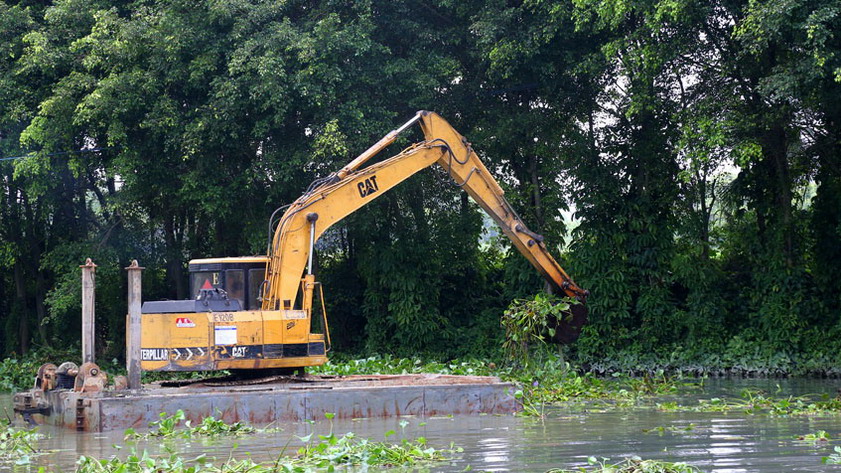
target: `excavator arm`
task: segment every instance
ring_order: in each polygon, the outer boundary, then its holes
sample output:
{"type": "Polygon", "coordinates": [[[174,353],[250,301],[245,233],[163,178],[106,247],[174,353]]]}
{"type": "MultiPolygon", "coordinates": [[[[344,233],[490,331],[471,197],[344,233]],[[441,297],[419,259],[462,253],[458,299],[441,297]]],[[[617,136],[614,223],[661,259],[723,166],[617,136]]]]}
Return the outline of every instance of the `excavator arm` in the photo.
{"type": "Polygon", "coordinates": [[[313,183],[308,191],[292,204],[279,221],[269,248],[265,283],[263,289],[262,306],[263,310],[288,310],[294,308],[299,289],[303,289],[303,307],[308,310],[312,300],[311,288],[314,283],[311,266],[314,243],[331,226],[418,172],[437,163],[446,170],[458,186],[462,187],[496,222],[514,245],[544,277],[554,293],[574,298],[581,303],[573,306],[572,317],[558,323],[556,341],[563,342],[574,340],[586,320],[586,310],[583,305],[589,293],[575,284],[547,250],[543,237],[529,230],[504,197],[503,191],[466,140],[438,114],[420,110],[413,119],[390,133],[339,171],[313,183]],[[426,139],[409,147],[397,155],[378,163],[361,168],[364,163],[394,141],[397,135],[416,122],[420,124],[426,139]]]}

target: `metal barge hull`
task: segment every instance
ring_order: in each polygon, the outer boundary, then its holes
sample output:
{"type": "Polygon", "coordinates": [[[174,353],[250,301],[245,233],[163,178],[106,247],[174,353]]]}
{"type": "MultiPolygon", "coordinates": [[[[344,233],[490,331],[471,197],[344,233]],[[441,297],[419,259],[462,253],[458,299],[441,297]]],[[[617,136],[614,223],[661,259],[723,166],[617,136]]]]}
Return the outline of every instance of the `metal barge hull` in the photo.
{"type": "Polygon", "coordinates": [[[513,396],[514,386],[495,377],[412,374],[407,375],[389,375],[333,377],[310,376],[299,380],[287,379],[265,384],[222,386],[214,386],[209,382],[180,387],[163,387],[153,384],[134,391],[108,391],[89,393],[66,390],[49,391],[44,394],[50,406],[47,412],[31,415],[33,421],[84,431],[98,432],[131,428],[142,428],[159,419],[159,414],[183,410],[187,418],[195,422],[211,415],[227,422],[246,422],[253,425],[323,419],[325,413],[333,413],[340,418],[367,418],[412,415],[421,417],[466,414],[512,414],[520,408],[513,396]]]}

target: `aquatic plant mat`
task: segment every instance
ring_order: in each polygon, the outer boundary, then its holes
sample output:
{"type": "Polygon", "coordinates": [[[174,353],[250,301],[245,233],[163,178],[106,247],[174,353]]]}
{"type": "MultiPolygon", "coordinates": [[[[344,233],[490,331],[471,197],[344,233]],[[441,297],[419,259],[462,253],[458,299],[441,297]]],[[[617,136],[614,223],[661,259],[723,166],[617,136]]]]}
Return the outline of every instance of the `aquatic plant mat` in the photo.
{"type": "Polygon", "coordinates": [[[7,421],[0,421],[0,471],[2,471],[4,465],[14,464],[15,465],[26,465],[30,463],[32,458],[43,453],[38,447],[38,440],[44,437],[42,434],[38,433],[37,429],[25,429],[13,427],[7,421]]]}
{"type": "Polygon", "coordinates": [[[317,439],[303,438],[307,443],[295,452],[287,452],[283,449],[274,462],[256,462],[249,458],[243,459],[229,458],[221,461],[203,456],[186,459],[172,452],[169,456],[151,456],[145,451],[141,453],[133,452],[126,458],[97,459],[85,456],[81,457],[76,472],[81,473],[170,473],[227,472],[231,473],[306,472],[332,471],[341,467],[415,467],[428,466],[448,459],[460,450],[454,447],[439,449],[428,446],[424,439],[404,440],[397,443],[371,441],[357,438],[351,432],[342,436],[320,435],[317,439]]]}
{"type": "MultiPolygon", "coordinates": [[[[290,437],[288,443],[280,447],[276,459],[272,461],[256,462],[250,458],[236,459],[232,456],[222,461],[204,456],[186,459],[169,449],[169,455],[153,456],[145,451],[140,453],[134,451],[124,459],[116,457],[100,459],[84,456],[79,459],[77,473],[170,473],[227,472],[231,473],[306,472],[332,471],[342,467],[360,467],[363,471],[372,466],[384,468],[399,467],[405,470],[425,467],[446,461],[463,450],[453,444],[443,448],[435,448],[429,445],[424,437],[420,437],[392,442],[388,439],[395,435],[395,431],[384,432],[385,441],[374,441],[358,437],[351,432],[338,436],[333,433],[332,421],[334,414],[325,415],[330,422],[330,432],[325,435],[309,434],[302,437],[290,437]],[[304,444],[296,449],[288,447],[293,440],[304,444]]],[[[227,424],[210,416],[195,426],[186,420],[183,412],[179,411],[172,415],[160,414],[160,420],[152,423],[150,432],[141,435],[132,430],[126,431],[126,439],[150,438],[183,439],[264,433],[269,429],[258,429],[239,423],[227,424]]],[[[401,420],[400,427],[405,428],[409,421],[401,420]]],[[[165,450],[170,448],[164,443],[165,450]]]]}
{"type": "Polygon", "coordinates": [[[590,466],[572,470],[560,469],[552,469],[547,471],[547,473],[700,473],[700,470],[684,463],[675,463],[657,460],[643,460],[639,458],[632,458],[617,464],[610,464],[607,459],[598,460],[592,457],[589,460],[590,466]]]}

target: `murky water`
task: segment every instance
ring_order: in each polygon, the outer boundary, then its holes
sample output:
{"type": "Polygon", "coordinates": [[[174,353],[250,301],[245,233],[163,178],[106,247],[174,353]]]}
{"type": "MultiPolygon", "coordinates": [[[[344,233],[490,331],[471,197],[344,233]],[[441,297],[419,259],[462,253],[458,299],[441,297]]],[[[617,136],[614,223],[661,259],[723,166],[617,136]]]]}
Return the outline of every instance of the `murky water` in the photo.
{"type": "MultiPolygon", "coordinates": [[[[460,472],[470,466],[473,471],[542,472],[552,468],[569,468],[586,465],[589,456],[619,461],[632,456],[690,463],[704,471],[721,473],[841,471],[841,466],[823,465],[820,460],[841,442],[831,441],[817,445],[795,440],[796,436],[826,430],[833,439],[841,439],[841,417],[776,417],[741,413],[670,413],[638,408],[602,410],[550,409],[544,420],[511,416],[464,416],[449,418],[366,419],[334,421],[333,428],[338,435],[352,430],[357,436],[381,440],[385,431],[394,430],[407,438],[426,437],[431,446],[444,447],[453,442],[465,452],[448,464],[433,466],[429,471],[460,472]],[[656,432],[658,427],[675,427],[674,431],[656,432]],[[409,421],[405,428],[400,427],[400,420],[409,421]]],[[[244,457],[247,451],[256,459],[267,460],[276,458],[286,444],[288,453],[297,448],[295,438],[310,432],[327,433],[331,427],[327,421],[321,421],[311,425],[306,423],[282,425],[282,432],[209,440],[171,440],[168,445],[186,456],[205,454],[225,459],[233,449],[235,457],[244,457]]],[[[39,448],[52,451],[36,459],[36,465],[49,466],[58,471],[72,471],[80,454],[103,458],[113,455],[126,456],[128,448],[121,432],[90,434],[41,427],[48,438],[39,442],[39,448]]],[[[706,382],[704,392],[689,397],[737,396],[743,388],[762,389],[777,396],[826,393],[834,397],[841,382],[813,380],[714,380],[706,382]]],[[[138,444],[138,449],[158,453],[163,449],[159,441],[138,444]]],[[[0,396],[0,406],[10,406],[10,396],[0,396]]],[[[681,398],[682,403],[693,402],[688,398],[681,398]]]]}

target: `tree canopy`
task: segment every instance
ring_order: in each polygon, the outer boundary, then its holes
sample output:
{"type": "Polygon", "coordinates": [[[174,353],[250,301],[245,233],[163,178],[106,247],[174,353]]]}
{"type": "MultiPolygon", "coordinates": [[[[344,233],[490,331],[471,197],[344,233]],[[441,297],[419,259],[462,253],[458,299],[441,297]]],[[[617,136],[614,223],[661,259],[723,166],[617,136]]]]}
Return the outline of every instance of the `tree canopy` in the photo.
{"type": "MultiPolygon", "coordinates": [[[[301,194],[311,181],[336,170],[419,109],[436,110],[469,138],[501,182],[515,208],[532,228],[545,235],[576,282],[591,291],[589,326],[570,350],[588,361],[627,352],[665,356],[677,353],[839,353],[841,330],[841,18],[839,0],[712,1],[661,0],[387,1],[329,2],[244,0],[0,1],[0,327],[0,353],[21,353],[40,346],[72,343],[79,326],[79,265],[89,256],[98,264],[99,348],[121,357],[124,340],[124,267],[135,257],[144,265],[144,299],[187,297],[186,263],[191,258],[265,253],[268,215],[301,194]]],[[[342,349],[407,352],[427,351],[449,356],[499,351],[501,314],[512,299],[541,291],[542,281],[443,172],[424,172],[347,219],[319,243],[318,254],[334,339],[342,349]]]]}

